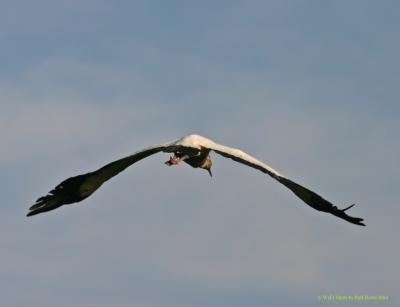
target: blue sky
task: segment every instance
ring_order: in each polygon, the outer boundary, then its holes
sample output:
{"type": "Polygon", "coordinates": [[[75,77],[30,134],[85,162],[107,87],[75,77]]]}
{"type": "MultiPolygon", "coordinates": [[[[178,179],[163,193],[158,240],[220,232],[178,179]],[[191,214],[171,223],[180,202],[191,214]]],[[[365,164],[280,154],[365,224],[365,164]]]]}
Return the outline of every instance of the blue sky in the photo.
{"type": "Polygon", "coordinates": [[[398,306],[400,243],[398,237],[400,157],[399,131],[400,7],[397,1],[74,1],[43,1],[2,1],[0,13],[0,149],[0,182],[3,190],[0,220],[0,305],[13,307],[32,306],[122,307],[199,306],[345,306],[344,302],[320,302],[317,295],[388,295],[388,302],[362,302],[366,306],[398,306]],[[160,154],[142,161],[110,181],[86,201],[28,219],[24,216],[31,204],[65,178],[96,169],[102,165],[148,146],[177,138],[188,133],[202,134],[226,145],[240,148],[269,164],[290,178],[316,191],[339,206],[357,203],[351,213],[365,218],[367,227],[361,228],[309,208],[283,187],[263,174],[214,155],[213,177],[185,166],[167,168],[163,163],[169,156],[160,154]]]}

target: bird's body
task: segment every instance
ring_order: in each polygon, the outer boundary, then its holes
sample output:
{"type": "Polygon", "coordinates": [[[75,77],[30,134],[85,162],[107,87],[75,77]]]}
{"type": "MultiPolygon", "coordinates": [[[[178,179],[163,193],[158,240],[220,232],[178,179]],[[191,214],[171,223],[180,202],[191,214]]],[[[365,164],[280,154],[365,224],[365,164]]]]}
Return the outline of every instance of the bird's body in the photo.
{"type": "Polygon", "coordinates": [[[210,155],[211,151],[238,162],[259,170],[267,174],[288,188],[308,205],[317,210],[330,213],[351,223],[364,226],[363,219],[349,216],[345,212],[353,206],[343,209],[339,209],[323,198],[314,192],[300,185],[285,177],[271,167],[240,150],[222,145],[200,135],[191,134],[183,137],[177,140],[160,145],[152,146],[129,156],[110,163],[93,172],[69,178],[58,185],[45,196],[39,198],[34,205],[30,207],[29,216],[52,210],[65,204],[69,204],[79,202],[88,197],[93,193],[105,182],[136,162],[149,156],[159,152],[173,153],[169,160],[164,163],[170,166],[179,164],[182,160],[194,168],[199,168],[207,170],[211,175],[212,161],[210,155]]]}

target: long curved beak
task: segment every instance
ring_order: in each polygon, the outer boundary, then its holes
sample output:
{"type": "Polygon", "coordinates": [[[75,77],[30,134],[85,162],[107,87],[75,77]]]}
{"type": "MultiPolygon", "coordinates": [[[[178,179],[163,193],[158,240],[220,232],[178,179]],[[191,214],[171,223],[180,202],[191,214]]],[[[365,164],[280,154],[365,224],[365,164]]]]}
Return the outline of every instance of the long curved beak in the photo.
{"type": "Polygon", "coordinates": [[[212,173],[210,169],[207,169],[208,173],[209,171],[210,177],[212,177],[212,173]]]}

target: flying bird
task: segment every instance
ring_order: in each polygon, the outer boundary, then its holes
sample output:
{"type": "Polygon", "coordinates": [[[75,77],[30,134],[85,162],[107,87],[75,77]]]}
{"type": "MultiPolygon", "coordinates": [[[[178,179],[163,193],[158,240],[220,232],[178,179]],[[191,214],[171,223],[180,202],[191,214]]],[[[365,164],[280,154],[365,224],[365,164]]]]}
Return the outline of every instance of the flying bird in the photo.
{"type": "Polygon", "coordinates": [[[37,199],[34,205],[30,207],[27,217],[55,209],[63,205],[79,202],[90,196],[104,183],[124,170],[133,164],[147,157],[160,152],[173,153],[169,160],[164,163],[170,166],[177,165],[182,161],[188,164],[194,168],[204,169],[212,176],[211,168],[212,162],[210,155],[211,151],[258,170],[267,174],[288,188],[305,203],[311,207],[319,211],[330,213],[353,224],[365,226],[363,219],[347,215],[346,211],[355,205],[354,204],[343,209],[340,209],[314,192],[287,178],[269,166],[240,150],[222,145],[202,136],[192,134],[183,137],[177,140],[160,145],[152,146],[121,159],[117,160],[106,165],[95,171],[69,178],[65,180],[58,185],[46,195],[37,199]]]}

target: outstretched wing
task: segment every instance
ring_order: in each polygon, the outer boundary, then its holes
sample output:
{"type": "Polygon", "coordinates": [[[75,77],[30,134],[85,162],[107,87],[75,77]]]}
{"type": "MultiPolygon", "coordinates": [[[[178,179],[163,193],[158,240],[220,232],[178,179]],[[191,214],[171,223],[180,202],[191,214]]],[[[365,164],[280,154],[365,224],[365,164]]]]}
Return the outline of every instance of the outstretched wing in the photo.
{"type": "Polygon", "coordinates": [[[323,198],[321,196],[310,190],[285,177],[271,167],[238,149],[228,147],[212,142],[206,142],[206,147],[225,157],[259,170],[269,175],[291,190],[296,195],[307,204],[316,210],[330,213],[351,223],[364,226],[363,219],[347,215],[345,211],[346,211],[355,205],[352,205],[344,209],[339,209],[331,203],[323,198]]]}
{"type": "Polygon", "coordinates": [[[118,160],[110,163],[93,172],[69,178],[65,180],[58,185],[46,195],[37,199],[34,205],[30,207],[27,216],[30,216],[55,209],[65,204],[69,204],[81,201],[89,196],[94,192],[105,182],[118,174],[133,164],[149,156],[164,150],[168,144],[151,147],[124,158],[118,160]]]}

